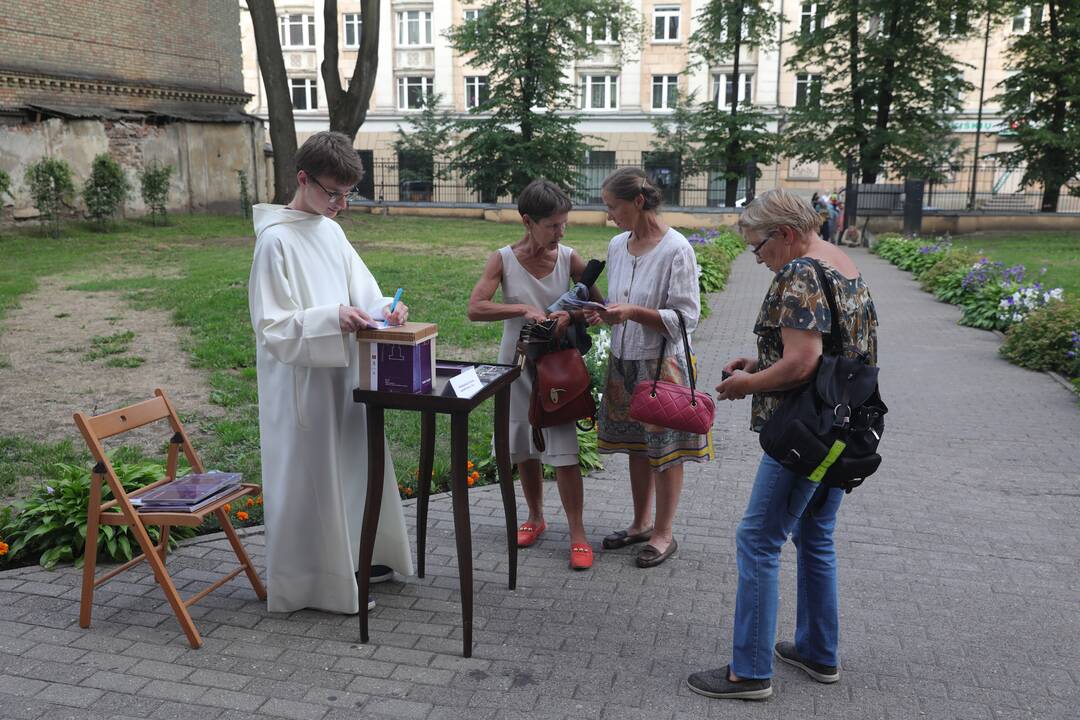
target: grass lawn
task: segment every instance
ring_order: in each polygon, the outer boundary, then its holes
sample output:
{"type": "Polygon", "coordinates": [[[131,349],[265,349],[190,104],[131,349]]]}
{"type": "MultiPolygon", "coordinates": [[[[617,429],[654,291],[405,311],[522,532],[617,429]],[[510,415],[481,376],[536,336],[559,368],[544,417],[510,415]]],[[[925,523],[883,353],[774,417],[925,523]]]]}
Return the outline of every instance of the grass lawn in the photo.
{"type": "Polygon", "coordinates": [[[1066,296],[1080,297],[1080,233],[1058,232],[1033,232],[1024,234],[1004,233],[983,233],[953,238],[953,245],[981,251],[994,260],[1003,262],[1008,266],[1022,264],[1028,269],[1028,277],[1034,278],[1042,267],[1046,267],[1046,273],[1041,280],[1044,286],[1064,288],[1066,296]]]}
{"type": "MultiPolygon", "coordinates": [[[[72,286],[80,291],[123,290],[137,307],[156,307],[170,312],[176,323],[190,329],[189,351],[193,365],[208,370],[212,391],[207,401],[227,409],[225,417],[212,422],[212,440],[198,448],[209,466],[238,470],[253,480],[260,477],[253,336],[248,318],[247,283],[254,240],[250,222],[238,217],[175,214],[167,227],[155,227],[141,220],[121,222],[113,233],[103,235],[82,223],[68,223],[59,241],[45,236],[36,228],[0,233],[0,333],[5,311],[16,306],[21,296],[35,289],[37,278],[66,272],[78,279],[72,286]],[[115,267],[138,268],[137,276],[117,281],[99,279],[115,267]]],[[[342,219],[343,228],[387,294],[403,286],[412,319],[439,323],[439,356],[496,360],[501,323],[473,324],[465,316],[466,301],[488,255],[500,246],[521,238],[520,226],[478,221],[376,216],[354,212],[342,219]]],[[[70,462],[76,457],[88,458],[72,426],[73,443],[43,444],[19,435],[18,427],[0,430],[0,493],[10,486],[17,474],[39,473],[54,461],[70,462]]],[[[387,432],[399,479],[408,478],[415,469],[420,421],[415,413],[390,413],[387,432]]],[[[564,241],[586,257],[604,257],[613,228],[571,227],[564,241]]],[[[486,457],[490,444],[491,402],[474,412],[469,443],[473,457],[486,457]]],[[[441,439],[435,467],[445,469],[449,443],[441,439]]],[[[440,417],[439,438],[448,432],[440,417]]]]}

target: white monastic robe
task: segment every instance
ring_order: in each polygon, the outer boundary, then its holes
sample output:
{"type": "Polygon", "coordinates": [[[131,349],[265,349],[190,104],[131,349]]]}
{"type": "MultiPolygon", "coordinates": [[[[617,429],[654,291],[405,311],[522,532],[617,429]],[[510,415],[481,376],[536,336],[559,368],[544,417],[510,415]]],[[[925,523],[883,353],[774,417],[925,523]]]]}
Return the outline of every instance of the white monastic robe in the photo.
{"type": "MultiPolygon", "coordinates": [[[[366,407],[353,401],[351,393],[358,380],[358,349],[355,340],[339,328],[339,304],[355,306],[380,319],[389,302],[337,223],[325,217],[268,204],[254,206],[256,243],[249,285],[249,307],[256,336],[262,469],[267,559],[268,609],[279,613],[307,608],[353,614],[361,607],[355,578],[367,481],[366,407]]],[[[412,575],[413,567],[392,461],[387,447],[382,506],[373,563],[391,566],[399,573],[412,575]]]]}

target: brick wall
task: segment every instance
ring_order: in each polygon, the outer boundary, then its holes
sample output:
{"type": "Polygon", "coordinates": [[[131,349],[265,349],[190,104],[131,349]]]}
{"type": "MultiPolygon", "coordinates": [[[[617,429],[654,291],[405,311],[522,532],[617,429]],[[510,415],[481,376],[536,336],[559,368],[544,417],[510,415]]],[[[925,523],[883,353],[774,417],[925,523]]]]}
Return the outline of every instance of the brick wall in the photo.
{"type": "MultiPolygon", "coordinates": [[[[105,2],[75,2],[51,5],[35,0],[5,0],[0,16],[0,69],[214,91],[243,92],[238,3],[225,0],[176,0],[160,3],[148,3],[143,0],[109,0],[105,2]]],[[[12,92],[8,92],[0,100],[9,103],[12,92]]]]}

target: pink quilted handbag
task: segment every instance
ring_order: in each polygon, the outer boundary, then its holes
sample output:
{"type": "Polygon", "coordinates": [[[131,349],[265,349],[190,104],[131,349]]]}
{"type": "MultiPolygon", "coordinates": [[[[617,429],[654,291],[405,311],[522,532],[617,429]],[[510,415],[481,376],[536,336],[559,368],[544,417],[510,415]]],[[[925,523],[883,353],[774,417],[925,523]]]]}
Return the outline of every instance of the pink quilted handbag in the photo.
{"type": "Polygon", "coordinates": [[[631,398],[629,416],[639,422],[699,434],[706,434],[711,431],[715,409],[714,401],[710,395],[696,392],[696,382],[694,368],[689,351],[689,343],[682,314],[676,310],[682,332],[690,383],[689,387],[659,379],[666,345],[666,337],[662,339],[661,352],[654,381],[640,381],[635,387],[631,398]]]}

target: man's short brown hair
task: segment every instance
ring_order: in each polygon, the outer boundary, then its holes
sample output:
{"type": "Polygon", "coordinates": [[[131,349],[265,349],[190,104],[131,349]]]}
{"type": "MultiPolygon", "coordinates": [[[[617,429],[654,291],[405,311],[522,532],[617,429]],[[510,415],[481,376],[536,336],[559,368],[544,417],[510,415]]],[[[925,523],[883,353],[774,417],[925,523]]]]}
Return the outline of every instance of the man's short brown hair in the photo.
{"type": "Polygon", "coordinates": [[[307,139],[296,153],[295,162],[297,169],[314,176],[326,176],[343,185],[355,185],[363,176],[363,167],[358,155],[349,138],[344,133],[329,131],[322,131],[316,133],[307,139]]]}

